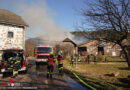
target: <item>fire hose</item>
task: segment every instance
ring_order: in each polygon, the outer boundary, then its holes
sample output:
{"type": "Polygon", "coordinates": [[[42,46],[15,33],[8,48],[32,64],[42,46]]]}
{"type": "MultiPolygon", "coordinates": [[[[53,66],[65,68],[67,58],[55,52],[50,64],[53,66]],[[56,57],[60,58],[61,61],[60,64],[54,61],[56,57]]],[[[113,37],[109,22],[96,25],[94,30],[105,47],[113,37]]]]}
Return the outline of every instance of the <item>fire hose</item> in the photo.
{"type": "MultiPolygon", "coordinates": [[[[72,71],[71,71],[78,80],[83,84],[89,88],[93,90],[97,90],[97,89],[91,86],[81,79],[77,74],[72,71]]],[[[87,77],[92,79],[100,82],[110,86],[117,90],[118,89],[120,90],[120,88],[117,88],[117,87],[111,84],[104,81],[99,80],[94,78],[89,77],[87,77]]]]}
{"type": "Polygon", "coordinates": [[[71,71],[78,80],[83,84],[89,88],[93,90],[97,90],[97,89],[91,86],[82,80],[77,74],[72,71],[71,71]]]}

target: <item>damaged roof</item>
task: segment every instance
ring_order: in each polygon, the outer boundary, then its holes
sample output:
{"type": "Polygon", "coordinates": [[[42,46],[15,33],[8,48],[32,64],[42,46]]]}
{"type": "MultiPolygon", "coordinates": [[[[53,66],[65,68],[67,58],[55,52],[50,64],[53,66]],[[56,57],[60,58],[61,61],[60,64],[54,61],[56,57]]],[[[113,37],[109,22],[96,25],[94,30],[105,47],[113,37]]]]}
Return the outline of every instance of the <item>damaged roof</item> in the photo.
{"type": "Polygon", "coordinates": [[[77,47],[84,47],[94,45],[96,45],[98,41],[97,40],[93,40],[88,42],[78,45],[80,46],[77,47]]]}
{"type": "Polygon", "coordinates": [[[21,18],[22,17],[15,14],[13,12],[7,11],[9,10],[0,9],[0,24],[6,24],[10,25],[23,26],[28,26],[28,24],[21,18]]]}
{"type": "Polygon", "coordinates": [[[73,41],[68,38],[67,38],[62,41],[64,42],[70,42],[76,46],[77,46],[77,44],[73,42],[73,41]]]}

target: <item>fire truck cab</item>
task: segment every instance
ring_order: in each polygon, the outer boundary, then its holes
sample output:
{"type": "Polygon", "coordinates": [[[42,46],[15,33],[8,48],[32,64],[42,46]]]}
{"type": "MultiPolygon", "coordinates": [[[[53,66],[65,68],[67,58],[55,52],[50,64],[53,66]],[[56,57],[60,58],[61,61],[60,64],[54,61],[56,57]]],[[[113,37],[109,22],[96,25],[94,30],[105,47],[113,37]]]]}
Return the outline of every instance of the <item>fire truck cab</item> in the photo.
{"type": "Polygon", "coordinates": [[[35,52],[35,56],[36,64],[41,63],[46,63],[48,58],[50,54],[50,52],[53,52],[53,49],[51,45],[38,45],[37,47],[36,45],[35,52]]]}

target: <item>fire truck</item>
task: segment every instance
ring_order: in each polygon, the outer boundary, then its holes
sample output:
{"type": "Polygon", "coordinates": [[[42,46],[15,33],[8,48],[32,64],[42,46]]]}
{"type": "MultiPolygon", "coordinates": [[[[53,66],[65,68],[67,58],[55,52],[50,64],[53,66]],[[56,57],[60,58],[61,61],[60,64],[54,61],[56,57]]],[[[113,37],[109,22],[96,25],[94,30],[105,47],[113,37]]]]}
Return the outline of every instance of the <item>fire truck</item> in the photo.
{"type": "Polygon", "coordinates": [[[3,49],[5,50],[0,50],[0,66],[1,70],[0,70],[2,74],[3,77],[6,73],[13,72],[13,68],[10,67],[10,65],[9,61],[8,61],[10,57],[13,57],[17,55],[15,54],[19,54],[20,62],[20,66],[19,71],[25,72],[26,74],[27,70],[27,62],[24,55],[24,50],[20,49],[3,49]]]}
{"type": "Polygon", "coordinates": [[[53,53],[53,47],[50,45],[38,45],[37,47],[36,45],[35,52],[35,56],[36,64],[43,63],[41,62],[46,63],[49,56],[52,51],[53,53]]]}

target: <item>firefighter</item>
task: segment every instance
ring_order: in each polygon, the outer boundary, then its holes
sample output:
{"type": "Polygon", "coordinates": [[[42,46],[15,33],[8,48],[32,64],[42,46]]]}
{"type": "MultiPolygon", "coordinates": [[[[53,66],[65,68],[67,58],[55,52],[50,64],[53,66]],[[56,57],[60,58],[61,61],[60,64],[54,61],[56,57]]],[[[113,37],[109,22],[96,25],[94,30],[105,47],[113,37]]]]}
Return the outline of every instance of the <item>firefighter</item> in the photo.
{"type": "Polygon", "coordinates": [[[49,58],[48,56],[48,60],[47,64],[48,62],[47,69],[47,78],[50,78],[48,77],[52,78],[52,72],[53,74],[55,60],[54,59],[53,53],[51,51],[49,58]]]}
{"type": "Polygon", "coordinates": [[[18,75],[18,71],[20,67],[20,61],[19,54],[16,54],[15,58],[14,56],[14,62],[15,60],[14,64],[13,73],[13,77],[16,77],[18,75]]]}
{"type": "Polygon", "coordinates": [[[74,61],[74,55],[72,55],[71,58],[71,63],[73,67],[74,61]]]}
{"type": "Polygon", "coordinates": [[[8,61],[10,65],[9,67],[13,69],[13,78],[14,76],[14,67],[15,61],[14,57],[10,57],[9,56],[8,61]]]}
{"type": "Polygon", "coordinates": [[[13,57],[10,57],[8,60],[8,61],[10,65],[9,67],[12,68],[14,68],[14,64],[15,62],[13,57]]]}
{"type": "Polygon", "coordinates": [[[63,71],[63,59],[60,53],[57,58],[58,62],[58,67],[59,73],[60,75],[63,71]]]}
{"type": "Polygon", "coordinates": [[[93,54],[94,60],[94,64],[97,64],[96,56],[94,55],[93,54]]]}
{"type": "Polygon", "coordinates": [[[87,59],[89,65],[90,63],[90,57],[92,57],[88,54],[87,59]]]}

